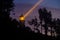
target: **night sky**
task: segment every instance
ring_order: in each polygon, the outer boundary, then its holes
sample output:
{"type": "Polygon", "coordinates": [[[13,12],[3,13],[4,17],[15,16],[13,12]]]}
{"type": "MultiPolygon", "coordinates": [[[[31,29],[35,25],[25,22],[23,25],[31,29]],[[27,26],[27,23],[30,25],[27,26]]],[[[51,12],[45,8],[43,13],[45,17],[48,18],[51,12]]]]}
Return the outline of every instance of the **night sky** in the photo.
{"type": "MultiPolygon", "coordinates": [[[[44,0],[41,5],[49,7],[57,8],[60,9],[60,0],[44,0]]],[[[40,0],[15,0],[15,3],[18,4],[34,4],[38,1],[40,0]]]]}
{"type": "MultiPolygon", "coordinates": [[[[34,16],[37,16],[38,18],[38,9],[41,7],[45,7],[52,12],[54,18],[60,18],[60,0],[44,0],[33,12],[29,15],[27,19],[34,18],[34,16]],[[55,9],[56,9],[56,10],[55,11],[55,9]]],[[[14,11],[16,12],[14,12],[15,14],[14,16],[12,12],[11,14],[12,18],[14,18],[18,20],[18,19],[21,14],[25,14],[29,9],[31,9],[34,4],[36,4],[37,1],[40,1],[38,0],[14,0],[15,7],[14,11]]]]}

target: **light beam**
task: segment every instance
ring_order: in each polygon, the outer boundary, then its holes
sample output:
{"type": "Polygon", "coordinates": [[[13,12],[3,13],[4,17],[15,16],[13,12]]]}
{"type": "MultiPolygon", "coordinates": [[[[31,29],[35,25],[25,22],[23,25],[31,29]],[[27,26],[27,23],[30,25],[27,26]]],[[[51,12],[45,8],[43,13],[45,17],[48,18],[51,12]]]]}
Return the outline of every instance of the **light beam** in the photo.
{"type": "Polygon", "coordinates": [[[31,13],[39,4],[43,2],[43,0],[39,0],[30,10],[26,13],[25,12],[24,18],[26,18],[30,13],[31,15],[31,13]]]}

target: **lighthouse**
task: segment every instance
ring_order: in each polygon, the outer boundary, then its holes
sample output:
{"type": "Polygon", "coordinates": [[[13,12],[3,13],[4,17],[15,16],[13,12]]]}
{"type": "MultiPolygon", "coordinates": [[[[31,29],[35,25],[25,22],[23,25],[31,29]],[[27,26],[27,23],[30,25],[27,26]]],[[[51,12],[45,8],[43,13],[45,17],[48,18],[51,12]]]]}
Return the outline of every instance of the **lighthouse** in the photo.
{"type": "Polygon", "coordinates": [[[22,14],[19,18],[20,24],[21,27],[25,27],[25,19],[23,15],[22,14]]]}

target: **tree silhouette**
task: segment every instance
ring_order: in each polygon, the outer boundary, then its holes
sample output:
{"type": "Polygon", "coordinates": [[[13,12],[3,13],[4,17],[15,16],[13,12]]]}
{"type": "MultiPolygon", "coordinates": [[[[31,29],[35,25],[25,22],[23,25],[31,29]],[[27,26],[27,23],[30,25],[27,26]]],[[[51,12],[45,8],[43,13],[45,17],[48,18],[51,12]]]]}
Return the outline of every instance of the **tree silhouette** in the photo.
{"type": "Polygon", "coordinates": [[[39,12],[39,18],[41,22],[40,23],[41,25],[45,28],[45,33],[47,35],[47,31],[49,26],[51,28],[51,36],[52,36],[52,32],[54,31],[52,30],[54,28],[56,33],[59,35],[60,32],[60,29],[59,28],[60,28],[60,19],[57,19],[58,20],[54,19],[54,20],[52,19],[52,14],[51,14],[51,11],[48,12],[46,9],[47,8],[39,9],[38,13],[39,12]],[[43,20],[46,23],[42,25],[43,20]],[[59,31],[57,31],[58,29],[59,31]],[[52,21],[53,20],[53,21],[52,21]]]}
{"type": "Polygon", "coordinates": [[[59,34],[60,31],[57,31],[57,29],[60,30],[58,29],[59,27],[55,25],[58,25],[59,24],[60,25],[60,22],[58,18],[58,21],[56,21],[57,20],[52,18],[52,14],[51,14],[51,11],[47,11],[47,9],[46,8],[43,8],[41,9],[41,8],[38,10],[38,14],[39,14],[39,23],[36,17],[33,19],[29,21],[28,21],[29,25],[34,25],[34,30],[36,30],[37,31],[37,33],[39,35],[39,37],[43,37],[43,38],[46,38],[46,40],[48,40],[48,39],[53,39],[54,40],[56,39],[55,32],[59,34]],[[45,30],[45,36],[42,35],[40,32],[40,31],[42,32],[43,29],[42,29],[43,26],[45,30]],[[50,31],[51,33],[50,37],[47,34],[48,31],[50,31]],[[38,29],[40,25],[41,26],[41,30],[38,29]],[[51,28],[50,30],[49,28],[51,28]],[[53,36],[54,33],[54,36],[53,36]],[[40,35],[39,34],[40,34],[40,35]]]}
{"type": "Polygon", "coordinates": [[[54,27],[50,25],[52,25],[52,18],[51,11],[48,12],[46,8],[42,8],[41,10],[41,8],[37,11],[39,12],[38,15],[39,13],[39,18],[40,22],[38,24],[37,20],[38,21],[36,17],[34,17],[36,18],[28,22],[30,25],[34,25],[34,28],[36,25],[36,30],[41,24],[41,33],[42,31],[42,27],[46,28],[45,29],[45,35],[47,35],[48,26],[49,27],[51,27],[51,37],[52,35],[52,27],[54,27]],[[43,23],[44,21],[44,25],[43,23]]]}
{"type": "Polygon", "coordinates": [[[36,18],[36,15],[35,18],[30,21],[27,22],[31,25],[34,25],[34,30],[38,30],[36,31],[40,32],[38,28],[40,25],[37,21],[39,20],[36,18]]]}
{"type": "Polygon", "coordinates": [[[56,25],[55,29],[57,34],[59,34],[57,36],[59,39],[60,35],[60,19],[58,17],[56,21],[56,25]]]}
{"type": "Polygon", "coordinates": [[[46,21],[47,17],[46,13],[47,15],[47,11],[44,7],[43,9],[39,9],[38,13],[39,11],[39,18],[41,22],[40,21],[41,25],[41,31],[42,29],[42,24],[45,29],[45,33],[47,36],[47,19],[46,21]],[[44,20],[45,24],[43,25],[42,23],[44,20]]]}
{"type": "Polygon", "coordinates": [[[14,34],[16,31],[17,26],[18,22],[19,21],[15,21],[17,20],[11,18],[10,15],[10,11],[14,10],[13,9],[13,5],[14,6],[13,0],[0,0],[0,26],[2,37],[3,35],[5,39],[5,36],[7,40],[7,38],[11,39],[12,38],[13,40],[13,38],[15,34],[14,34]],[[3,33],[5,34],[2,34],[3,33]],[[11,36],[12,37],[10,37],[10,36],[11,36]]]}
{"type": "Polygon", "coordinates": [[[7,1],[9,0],[0,0],[0,8],[1,12],[0,10],[0,15],[1,21],[0,19],[1,24],[4,29],[6,28],[6,30],[8,26],[7,25],[9,22],[10,21],[12,20],[9,18],[10,12],[12,10],[13,4],[12,6],[13,2],[12,1],[14,0],[7,1]],[[8,22],[8,20],[9,20],[9,21],[8,22]]]}

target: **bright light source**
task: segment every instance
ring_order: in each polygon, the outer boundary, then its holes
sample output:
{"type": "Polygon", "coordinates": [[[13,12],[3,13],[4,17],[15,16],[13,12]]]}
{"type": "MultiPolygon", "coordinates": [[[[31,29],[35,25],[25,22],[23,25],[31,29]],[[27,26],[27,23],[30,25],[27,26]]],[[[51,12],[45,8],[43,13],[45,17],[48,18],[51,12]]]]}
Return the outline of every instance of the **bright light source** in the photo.
{"type": "Polygon", "coordinates": [[[24,16],[20,16],[19,19],[20,21],[24,21],[25,20],[24,16]]]}

